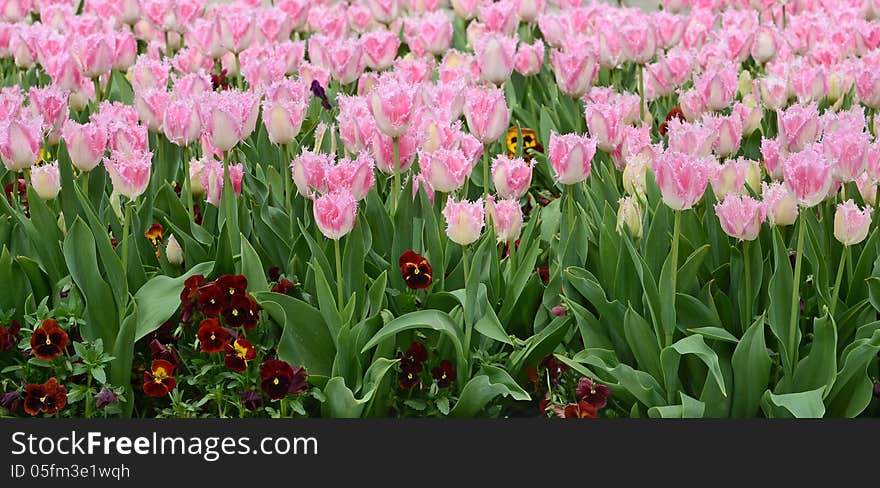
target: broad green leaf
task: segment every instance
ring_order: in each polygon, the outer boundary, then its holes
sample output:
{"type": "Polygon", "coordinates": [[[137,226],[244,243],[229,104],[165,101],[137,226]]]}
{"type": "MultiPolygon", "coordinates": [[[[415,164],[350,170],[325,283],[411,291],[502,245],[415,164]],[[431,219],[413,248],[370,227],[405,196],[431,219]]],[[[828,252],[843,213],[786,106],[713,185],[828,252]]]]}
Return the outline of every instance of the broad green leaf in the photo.
{"type": "Polygon", "coordinates": [[[774,417],[772,406],[783,408],[789,414],[796,418],[822,418],[825,413],[825,406],[822,401],[823,394],[825,389],[823,386],[814,390],[794,393],[789,393],[777,395],[767,390],[762,399],[762,407],[768,416],[774,417]]]}
{"type": "Polygon", "coordinates": [[[490,402],[498,396],[511,397],[516,400],[525,401],[530,399],[529,395],[502,369],[491,366],[485,366],[479,373],[466,383],[462,390],[457,403],[449,415],[453,417],[463,417],[468,418],[475,417],[490,402]]]}
{"type": "Polygon", "coordinates": [[[253,294],[254,298],[283,329],[278,348],[278,354],[281,359],[290,363],[304,366],[309,374],[326,375],[330,374],[336,350],[333,339],[322,315],[307,303],[292,297],[271,292],[258,292],[253,294]]]}
{"type": "Polygon", "coordinates": [[[723,377],[717,355],[704,341],[701,335],[691,335],[678,341],[661,352],[661,361],[667,393],[675,391],[680,387],[678,373],[681,356],[689,354],[693,354],[705,364],[719,389],[723,395],[727,396],[723,377]]]}
{"type": "Polygon", "coordinates": [[[793,387],[798,391],[805,391],[825,387],[825,394],[830,392],[834,382],[837,370],[837,332],[833,319],[826,313],[822,317],[814,320],[812,344],[808,355],[799,362],[795,370],[793,387]]]}
{"type": "Polygon", "coordinates": [[[870,365],[876,361],[877,355],[880,350],[880,330],[875,330],[870,338],[856,340],[846,348],[842,355],[842,365],[836,377],[833,387],[826,397],[825,402],[828,409],[828,415],[835,417],[854,417],[860,414],[871,402],[873,389],[873,382],[867,371],[870,365]]]}
{"type": "Polygon", "coordinates": [[[700,335],[708,339],[717,340],[736,344],[740,341],[736,337],[726,330],[718,327],[713,327],[703,327],[687,329],[691,333],[700,335]]]}
{"type": "Polygon", "coordinates": [[[760,316],[746,331],[737,345],[732,358],[732,364],[734,376],[732,416],[738,418],[754,416],[758,409],[763,392],[767,389],[770,377],[771,360],[765,344],[763,316],[760,316]]]}
{"type": "Polygon", "coordinates": [[[198,264],[182,275],[174,278],[162,275],[156,276],[150,280],[138,290],[134,297],[138,310],[138,314],[134,336],[136,342],[157,329],[174,314],[181,305],[180,296],[185,280],[194,275],[209,275],[214,265],[213,261],[198,264]]]}
{"type": "Polygon", "coordinates": [[[346,385],[342,377],[332,377],[325,386],[323,392],[326,397],[326,401],[322,406],[322,416],[333,418],[360,418],[364,411],[365,404],[372,399],[386,374],[398,360],[380,358],[370,366],[365,376],[363,393],[359,399],[346,385]]]}
{"type": "Polygon", "coordinates": [[[243,234],[239,234],[241,241],[241,268],[242,274],[246,277],[249,291],[256,292],[269,291],[269,286],[264,269],[263,265],[257,253],[243,234]]]}

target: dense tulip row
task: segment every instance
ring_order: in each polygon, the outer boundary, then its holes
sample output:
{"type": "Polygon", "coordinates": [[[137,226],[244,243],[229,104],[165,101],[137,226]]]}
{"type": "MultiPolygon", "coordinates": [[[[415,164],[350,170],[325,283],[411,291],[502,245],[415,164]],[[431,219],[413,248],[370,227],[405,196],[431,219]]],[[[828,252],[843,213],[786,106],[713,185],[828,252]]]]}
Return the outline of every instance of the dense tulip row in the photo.
{"type": "Polygon", "coordinates": [[[0,406],[7,415],[137,416],[432,416],[673,417],[874,415],[880,344],[880,240],[871,214],[880,201],[880,146],[875,114],[880,105],[880,9],[873,0],[666,0],[656,13],[577,0],[486,0],[238,1],[213,5],[201,0],[0,0],[0,155],[7,198],[0,201],[0,280],[10,288],[0,296],[0,406]]]}

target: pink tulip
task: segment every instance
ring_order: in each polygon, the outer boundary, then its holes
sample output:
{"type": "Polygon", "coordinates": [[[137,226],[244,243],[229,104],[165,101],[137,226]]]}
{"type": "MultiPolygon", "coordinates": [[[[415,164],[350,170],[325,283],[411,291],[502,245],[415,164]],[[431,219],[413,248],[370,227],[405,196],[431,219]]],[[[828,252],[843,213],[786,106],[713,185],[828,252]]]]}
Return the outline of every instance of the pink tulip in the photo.
{"type": "Polygon", "coordinates": [[[359,33],[363,33],[369,29],[373,23],[372,15],[370,11],[365,5],[353,4],[347,8],[346,13],[351,29],[359,33]]]}
{"type": "Polygon", "coordinates": [[[259,109],[259,99],[253,92],[241,92],[234,90],[207,93],[203,98],[199,106],[201,123],[204,131],[213,147],[221,151],[229,151],[239,142],[249,136],[254,130],[259,109]]]}
{"type": "Polygon", "coordinates": [[[361,74],[365,67],[365,63],[363,51],[359,40],[341,40],[335,42],[332,50],[327,56],[330,64],[329,68],[333,77],[343,85],[347,85],[356,80],[361,74]]]}
{"type": "Polygon", "coordinates": [[[293,28],[293,23],[290,17],[284,11],[277,7],[270,7],[258,10],[256,16],[257,29],[255,34],[258,42],[263,43],[270,44],[290,39],[293,28]]]}
{"type": "Polygon", "coordinates": [[[393,65],[393,76],[396,76],[397,80],[401,82],[413,85],[420,86],[426,83],[430,83],[433,75],[434,67],[433,58],[428,58],[405,57],[396,59],[393,65]]]}
{"type": "MultiPolygon", "coordinates": [[[[223,164],[211,157],[203,159],[199,173],[200,179],[200,183],[205,192],[207,202],[215,206],[219,206],[221,201],[224,188],[224,169],[223,164]]],[[[228,165],[229,177],[233,187],[233,191],[236,197],[240,196],[242,190],[243,172],[243,165],[239,163],[228,165]]]]}
{"type": "Polygon", "coordinates": [[[733,114],[741,120],[743,129],[742,130],[744,136],[748,136],[755,132],[760,126],[763,116],[763,109],[759,106],[757,101],[753,95],[746,95],[743,99],[742,103],[735,103],[733,109],[733,114]]]}
{"type": "Polygon", "coordinates": [[[237,4],[234,3],[217,6],[215,10],[216,13],[215,18],[220,36],[220,44],[227,50],[233,53],[240,53],[250,46],[254,37],[256,25],[254,11],[253,9],[242,4],[237,4]]]}
{"type": "Polygon", "coordinates": [[[588,137],[575,134],[569,134],[561,135],[551,132],[548,150],[548,158],[558,181],[563,184],[570,185],[585,181],[590,175],[592,160],[596,151],[596,141],[588,137]]]}
{"type": "Polygon", "coordinates": [[[327,170],[332,164],[333,157],[327,154],[314,152],[305,150],[291,162],[291,175],[299,194],[307,198],[313,198],[314,192],[326,193],[328,189],[326,174],[327,170]]]}
{"type": "Polygon", "coordinates": [[[424,178],[435,191],[450,193],[462,187],[473,169],[473,165],[466,158],[463,152],[459,149],[449,149],[441,148],[431,152],[419,151],[419,165],[424,178]]]}
{"type": "Polygon", "coordinates": [[[496,201],[494,195],[488,195],[486,202],[486,207],[485,212],[488,218],[493,224],[497,242],[502,243],[513,243],[519,239],[523,224],[523,218],[522,209],[518,201],[514,199],[504,199],[496,201]]]}
{"type": "Polygon", "coordinates": [[[165,109],[162,122],[162,130],[169,141],[179,146],[187,146],[198,140],[201,130],[201,123],[196,105],[189,99],[181,99],[170,102],[165,109]]]}
{"type": "Polygon", "coordinates": [[[598,73],[599,66],[595,57],[585,44],[568,46],[564,51],[552,50],[550,58],[550,63],[553,69],[558,87],[563,93],[574,98],[580,98],[589,91],[598,73]]]}
{"type": "Polygon", "coordinates": [[[819,136],[820,124],[817,105],[814,103],[809,105],[793,105],[787,109],[778,111],[777,116],[779,131],[779,138],[784,148],[790,152],[799,151],[808,145],[816,142],[819,136]]]}
{"type": "Polygon", "coordinates": [[[880,181],[880,143],[876,142],[870,143],[866,151],[866,158],[867,162],[866,167],[866,171],[872,180],[876,181],[880,181]]]}
{"type": "Polygon", "coordinates": [[[0,18],[5,22],[13,23],[22,21],[28,16],[29,11],[33,9],[33,3],[29,0],[3,0],[0,4],[0,18]]]}
{"type": "Polygon", "coordinates": [[[772,179],[777,180],[782,179],[783,175],[782,161],[787,154],[778,139],[770,139],[762,138],[760,149],[765,168],[772,179]]]}
{"type": "Polygon", "coordinates": [[[60,175],[57,160],[50,163],[31,167],[31,184],[40,198],[47,201],[55,199],[60,191],[61,186],[60,175]]]}
{"type": "Polygon", "coordinates": [[[367,33],[362,36],[361,40],[364,52],[365,64],[372,69],[379,71],[384,70],[390,67],[396,56],[400,45],[400,39],[396,34],[390,31],[382,29],[378,29],[367,33]]]}
{"type": "Polygon", "coordinates": [[[534,23],[540,14],[544,12],[547,6],[547,0],[515,0],[513,1],[517,16],[521,22],[528,23],[534,23]]]}
{"type": "Polygon", "coordinates": [[[292,24],[292,29],[298,32],[302,31],[305,26],[307,18],[312,2],[305,0],[275,0],[275,5],[288,15],[292,24]]]}
{"type": "Polygon", "coordinates": [[[707,109],[711,111],[719,111],[727,107],[732,103],[737,87],[738,75],[737,70],[732,67],[729,67],[718,70],[705,71],[702,75],[695,76],[694,81],[694,87],[701,96],[707,109]]]}
{"type": "Polygon", "coordinates": [[[505,35],[509,35],[513,33],[517,24],[517,18],[515,6],[512,0],[501,0],[496,2],[481,3],[478,7],[478,17],[488,31],[497,32],[505,35]]]}
{"type": "Polygon", "coordinates": [[[165,90],[169,79],[170,67],[167,61],[160,61],[152,59],[145,55],[141,55],[137,59],[135,63],[129,70],[129,77],[134,91],[138,92],[149,89],[156,89],[165,90]]]}
{"type": "Polygon", "coordinates": [[[49,85],[43,88],[31,87],[28,93],[30,104],[36,114],[41,117],[47,131],[51,143],[57,143],[61,127],[68,117],[68,93],[54,85],[49,85]]]}
{"type": "Polygon", "coordinates": [[[699,157],[705,157],[710,155],[717,135],[712,125],[682,122],[674,118],[667,123],[668,149],[678,152],[690,154],[699,157]]]}
{"type": "Polygon", "coordinates": [[[499,196],[505,199],[518,199],[523,197],[528,191],[531,183],[533,168],[522,158],[510,158],[503,154],[495,157],[491,167],[494,186],[499,196]]]}
{"type": "Polygon", "coordinates": [[[375,160],[377,168],[384,173],[391,175],[395,173],[406,173],[412,165],[415,157],[418,146],[418,138],[415,130],[411,129],[398,138],[398,163],[396,169],[395,167],[393,139],[377,130],[372,133],[371,140],[366,146],[371,149],[372,156],[375,160]]]}
{"type": "Polygon", "coordinates": [[[500,138],[506,131],[510,113],[502,90],[497,88],[473,88],[466,90],[464,112],[469,130],[482,144],[488,144],[500,138]]]}
{"type": "Polygon", "coordinates": [[[714,138],[713,149],[716,155],[720,157],[727,157],[735,154],[739,150],[743,134],[743,127],[741,118],[735,114],[728,116],[711,116],[704,120],[704,124],[710,127],[715,131],[716,137],[714,138]]]}
{"type": "Polygon", "coordinates": [[[459,202],[455,202],[450,195],[448,196],[446,205],[442,212],[446,222],[446,233],[450,240],[460,245],[465,246],[474,242],[480,237],[484,225],[485,215],[484,206],[482,198],[474,202],[470,202],[463,200],[459,202]]]}
{"type": "Polygon", "coordinates": [[[854,245],[863,241],[867,236],[871,223],[871,214],[873,210],[869,205],[860,210],[851,199],[843,203],[838,205],[835,213],[834,222],[834,235],[837,240],[846,246],[854,245]]]}
{"type": "Polygon", "coordinates": [[[829,163],[821,152],[812,147],[806,147],[800,152],[788,154],[783,163],[783,171],[784,181],[788,188],[792,190],[801,206],[806,207],[812,207],[824,200],[832,184],[833,165],[829,163]]]}
{"type": "Polygon", "coordinates": [[[28,26],[24,24],[15,24],[16,28],[13,29],[10,37],[9,46],[17,68],[24,69],[29,69],[34,67],[39,54],[37,41],[42,33],[37,29],[32,26],[28,26]]]}
{"type": "Polygon", "coordinates": [[[667,150],[659,155],[654,163],[653,169],[664,203],[674,210],[686,210],[692,208],[701,198],[709,181],[714,175],[717,170],[717,164],[712,157],[700,157],[671,150],[667,150]]]}
{"type": "Polygon", "coordinates": [[[692,122],[699,120],[706,110],[705,102],[701,94],[694,89],[690,89],[679,94],[679,105],[686,120],[692,122]]]}
{"type": "Polygon", "coordinates": [[[0,155],[7,170],[14,172],[21,171],[34,165],[39,157],[39,152],[42,142],[43,127],[41,118],[37,116],[32,118],[16,118],[0,122],[0,155]]]}
{"type": "Polygon", "coordinates": [[[586,124],[589,130],[590,135],[596,140],[599,149],[609,153],[615,150],[622,140],[624,111],[624,107],[618,103],[586,103],[585,110],[586,124]]]}
{"type": "Polygon", "coordinates": [[[639,14],[629,15],[620,20],[623,21],[619,28],[620,36],[625,57],[629,60],[637,64],[644,64],[651,60],[654,56],[657,42],[654,27],[649,16],[640,12],[639,14]]]}
{"type": "Polygon", "coordinates": [[[780,44],[779,33],[775,28],[768,26],[763,26],[758,30],[751,47],[751,56],[760,64],[766,63],[774,59],[779,49],[780,44]]]}
{"type": "Polygon", "coordinates": [[[875,110],[880,108],[880,73],[875,66],[864,66],[856,74],[855,82],[856,92],[859,98],[864,105],[875,110]]]}
{"type": "Polygon", "coordinates": [[[377,84],[369,95],[369,106],[379,131],[388,136],[394,138],[402,136],[409,128],[414,114],[417,102],[417,88],[407,83],[403,83],[391,76],[382,76],[377,84]]]}
{"type": "Polygon", "coordinates": [[[777,111],[783,108],[787,105],[790,94],[789,87],[787,81],[781,78],[773,76],[768,76],[760,79],[760,86],[761,100],[766,108],[777,111]]]}
{"type": "Polygon", "coordinates": [[[149,182],[152,163],[152,153],[148,151],[119,152],[113,151],[108,158],[104,158],[103,163],[113,185],[113,192],[126,197],[130,200],[134,200],[145,191],[149,182]]]}
{"type": "Polygon", "coordinates": [[[794,224],[798,216],[798,203],[796,197],[786,185],[779,182],[774,182],[768,185],[765,181],[762,185],[762,194],[766,217],[771,226],[786,226],[794,224]]]}
{"type": "Polygon", "coordinates": [[[188,27],[188,31],[186,35],[187,42],[195,47],[205,56],[211,59],[217,59],[228,51],[222,44],[219,26],[216,21],[204,19],[195,19],[188,27]]]}
{"type": "Polygon", "coordinates": [[[136,93],[134,101],[134,105],[137,110],[140,121],[146,125],[151,132],[158,132],[162,125],[164,118],[164,112],[170,100],[170,95],[164,89],[149,89],[136,93]]]}
{"type": "Polygon", "coordinates": [[[289,144],[293,142],[300,131],[308,106],[303,100],[285,100],[274,102],[266,99],[263,103],[262,119],[270,141],[275,144],[289,144]]]}
{"type": "Polygon", "coordinates": [[[474,49],[480,72],[480,80],[499,85],[509,79],[514,67],[514,60],[518,39],[514,37],[509,37],[493,32],[488,32],[474,39],[474,49]]]}
{"type": "Polygon", "coordinates": [[[103,34],[93,34],[80,39],[80,40],[74,44],[73,51],[74,56],[82,71],[85,76],[93,79],[110,72],[114,62],[115,56],[115,40],[111,35],[103,34]]]}
{"type": "Polygon", "coordinates": [[[877,181],[870,177],[868,173],[864,171],[856,180],[857,187],[859,192],[862,197],[863,201],[873,205],[876,201],[878,186],[877,181]]]}
{"type": "Polygon", "coordinates": [[[282,58],[276,56],[272,46],[264,44],[252,46],[240,53],[240,70],[242,75],[250,87],[256,89],[260,89],[284,77],[287,68],[286,61],[282,58]]]}
{"type": "Polygon", "coordinates": [[[316,224],[325,237],[336,240],[349,233],[354,227],[357,211],[357,201],[350,192],[343,190],[326,194],[315,199],[313,209],[316,224]]]}
{"type": "Polygon", "coordinates": [[[176,100],[187,99],[193,103],[204,94],[213,91],[211,80],[209,76],[203,72],[197,72],[195,73],[189,73],[175,79],[172,88],[172,98],[176,100]]]}
{"type": "Polygon", "coordinates": [[[715,211],[722,229],[730,236],[742,240],[751,241],[757,238],[762,224],[765,219],[765,208],[760,202],[749,196],[729,195],[722,202],[715,205],[715,211]]]}
{"type": "Polygon", "coordinates": [[[375,185],[374,169],[375,165],[373,160],[368,153],[362,152],[355,159],[345,158],[339,161],[334,165],[328,165],[325,169],[325,176],[327,184],[328,192],[332,193],[337,191],[344,190],[351,193],[355,200],[359,201],[363,200],[375,185]]]}
{"type": "Polygon", "coordinates": [[[821,145],[828,160],[834,164],[834,175],[837,180],[845,183],[855,181],[867,166],[867,152],[870,139],[866,132],[841,130],[832,132],[826,131],[821,145]]]}
{"type": "Polygon", "coordinates": [[[652,14],[653,21],[658,45],[664,49],[670,49],[679,43],[683,34],[685,25],[683,16],[676,15],[665,11],[660,11],[652,14]]]}
{"type": "Polygon", "coordinates": [[[107,144],[107,133],[104,128],[94,122],[79,124],[69,119],[63,126],[61,131],[71,163],[80,171],[90,171],[102,161],[107,144]]]}
{"type": "MultiPolygon", "coordinates": [[[[556,47],[560,47],[563,41],[568,34],[569,27],[568,24],[568,18],[558,13],[550,13],[546,12],[538,17],[538,25],[544,40],[549,46],[556,47]]],[[[600,25],[599,33],[601,38],[602,29],[600,25]]]]}
{"type": "Polygon", "coordinates": [[[819,102],[828,94],[828,75],[825,69],[821,66],[817,67],[801,66],[799,68],[792,70],[791,83],[799,103],[819,102]]]}
{"type": "Polygon", "coordinates": [[[481,4],[481,0],[451,0],[451,4],[456,14],[460,17],[466,20],[469,20],[476,17],[478,8],[481,4]]]}
{"type": "Polygon", "coordinates": [[[540,73],[544,59],[544,44],[540,39],[536,39],[533,44],[529,44],[521,43],[518,48],[514,62],[514,67],[517,72],[524,76],[532,76],[540,73]]]}
{"type": "MultiPolygon", "coordinates": [[[[721,201],[731,194],[736,195],[747,193],[745,187],[751,166],[757,166],[756,162],[742,158],[732,160],[728,160],[721,164],[710,179],[711,184],[716,200],[721,201]]],[[[752,190],[757,191],[759,187],[753,187],[752,190]]]]}
{"type": "Polygon", "coordinates": [[[404,37],[413,52],[420,56],[426,53],[436,56],[440,56],[448,50],[451,43],[453,31],[452,21],[445,12],[438,11],[422,15],[416,20],[408,20],[405,25],[404,37]]]}

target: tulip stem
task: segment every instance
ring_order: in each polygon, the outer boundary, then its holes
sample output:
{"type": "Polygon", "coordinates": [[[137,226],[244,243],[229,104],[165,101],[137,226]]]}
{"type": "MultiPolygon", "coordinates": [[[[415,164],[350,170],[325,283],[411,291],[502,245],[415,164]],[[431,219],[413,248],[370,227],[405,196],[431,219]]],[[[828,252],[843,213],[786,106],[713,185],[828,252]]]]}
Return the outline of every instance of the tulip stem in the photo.
{"type": "Polygon", "coordinates": [[[243,90],[243,85],[239,55],[238,53],[235,53],[234,56],[236,71],[236,78],[237,86],[239,90],[243,90]]]}
{"type": "Polygon", "coordinates": [[[183,164],[183,190],[185,194],[185,200],[188,212],[191,218],[194,218],[194,206],[192,196],[190,176],[189,157],[189,146],[183,146],[183,158],[182,156],[183,164]]]}
{"type": "Polygon", "coordinates": [[[829,308],[829,312],[832,318],[833,318],[837,303],[844,272],[845,263],[846,263],[849,251],[849,246],[844,246],[841,256],[833,290],[831,297],[832,301],[829,308]]]}
{"type": "Polygon", "coordinates": [[[340,314],[341,314],[344,307],[343,304],[344,295],[343,286],[342,260],[341,256],[339,239],[335,239],[334,244],[336,264],[337,298],[338,296],[337,308],[340,314]]]}
{"type": "Polygon", "coordinates": [[[129,254],[128,250],[131,221],[131,211],[132,201],[128,200],[123,204],[124,210],[123,235],[122,236],[122,266],[123,272],[127,274],[128,268],[128,262],[129,254]]]}
{"type": "Polygon", "coordinates": [[[637,70],[638,68],[639,97],[640,95],[640,121],[643,125],[645,121],[645,111],[646,113],[645,100],[644,75],[643,73],[644,67],[642,64],[639,64],[637,70]]]}
{"type": "Polygon", "coordinates": [[[483,153],[483,184],[484,190],[483,194],[484,200],[487,199],[489,191],[489,185],[490,181],[489,176],[489,162],[488,147],[485,147],[483,153]]]}
{"type": "MultiPolygon", "coordinates": [[[[675,307],[677,288],[678,262],[679,245],[681,230],[681,211],[674,211],[674,220],[673,237],[670,255],[670,258],[674,268],[671,274],[671,295],[672,302],[669,306],[675,307]]],[[[665,344],[667,348],[672,345],[673,337],[673,331],[676,324],[666,324],[669,329],[665,334],[665,344]]]]}
{"type": "Polygon", "coordinates": [[[745,282],[744,294],[745,292],[745,302],[742,320],[742,331],[745,332],[750,323],[752,315],[752,299],[753,295],[750,256],[750,241],[746,240],[743,243],[744,280],[745,282]]]}
{"type": "Polygon", "coordinates": [[[85,171],[82,175],[82,189],[85,196],[88,201],[90,199],[89,194],[89,177],[90,173],[89,171],[85,171]]]}
{"type": "Polygon", "coordinates": [[[393,171],[393,186],[392,186],[390,207],[392,216],[396,215],[398,199],[401,185],[400,178],[399,145],[399,137],[393,137],[393,163],[394,164],[393,171]]]}
{"type": "Polygon", "coordinates": [[[93,80],[95,91],[95,100],[96,105],[100,104],[102,96],[101,91],[100,81],[100,77],[95,77],[93,80]]]}
{"type": "Polygon", "coordinates": [[[794,278],[793,283],[792,290],[788,344],[789,348],[790,360],[789,368],[793,370],[796,361],[798,356],[797,345],[797,337],[799,310],[799,290],[802,262],[804,229],[805,229],[804,217],[802,216],[797,223],[798,228],[797,245],[795,260],[794,278]]]}

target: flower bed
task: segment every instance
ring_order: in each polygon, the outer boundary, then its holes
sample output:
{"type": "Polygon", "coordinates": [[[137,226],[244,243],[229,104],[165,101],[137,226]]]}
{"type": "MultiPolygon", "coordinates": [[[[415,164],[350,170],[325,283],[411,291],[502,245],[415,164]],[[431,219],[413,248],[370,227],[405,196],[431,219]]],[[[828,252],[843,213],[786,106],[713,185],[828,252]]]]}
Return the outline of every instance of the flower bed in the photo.
{"type": "Polygon", "coordinates": [[[880,241],[871,215],[879,200],[880,160],[875,113],[880,104],[880,11],[872,1],[665,1],[663,10],[651,13],[578,0],[457,0],[275,1],[271,7],[252,0],[208,5],[202,0],[5,0],[0,11],[0,157],[6,198],[0,200],[0,413],[10,416],[265,417],[847,417],[875,415],[880,337],[880,241]]]}

